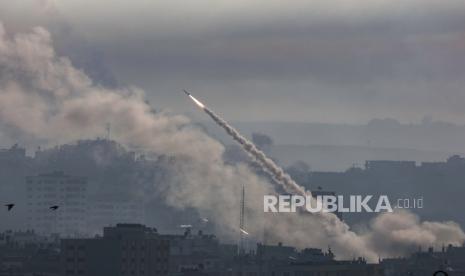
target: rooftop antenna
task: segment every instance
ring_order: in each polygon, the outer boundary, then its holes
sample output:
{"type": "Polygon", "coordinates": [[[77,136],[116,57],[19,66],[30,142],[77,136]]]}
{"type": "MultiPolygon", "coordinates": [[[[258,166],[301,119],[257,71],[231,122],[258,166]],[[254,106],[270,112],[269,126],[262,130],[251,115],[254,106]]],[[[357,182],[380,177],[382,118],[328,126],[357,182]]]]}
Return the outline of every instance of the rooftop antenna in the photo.
{"type": "Polygon", "coordinates": [[[106,126],[106,140],[110,140],[111,136],[110,137],[111,133],[111,123],[107,123],[106,126]]]}

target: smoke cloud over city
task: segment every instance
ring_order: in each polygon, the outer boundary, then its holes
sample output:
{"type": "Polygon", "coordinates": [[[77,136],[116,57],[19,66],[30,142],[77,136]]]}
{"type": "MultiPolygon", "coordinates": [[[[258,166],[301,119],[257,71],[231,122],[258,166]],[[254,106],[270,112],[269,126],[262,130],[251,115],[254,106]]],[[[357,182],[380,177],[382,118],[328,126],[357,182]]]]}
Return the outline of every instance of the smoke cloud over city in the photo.
{"type": "MultiPolygon", "coordinates": [[[[247,193],[246,210],[247,218],[246,229],[253,238],[260,239],[265,230],[272,240],[298,246],[331,247],[339,258],[361,255],[374,262],[379,257],[405,254],[421,246],[441,246],[445,244],[460,245],[465,239],[465,235],[458,225],[452,222],[423,222],[413,214],[406,212],[397,212],[378,216],[362,230],[356,233],[334,215],[328,216],[296,214],[263,214],[263,195],[276,193],[274,186],[266,179],[257,175],[245,164],[226,164],[223,159],[224,146],[190,122],[189,118],[164,111],[156,111],[145,101],[144,92],[136,87],[108,88],[96,84],[82,71],[75,68],[68,58],[57,55],[52,45],[52,37],[46,29],[37,27],[26,33],[8,32],[0,23],[0,137],[31,146],[51,146],[104,135],[107,125],[111,125],[111,137],[129,148],[139,148],[172,158],[165,167],[166,177],[163,182],[155,183],[156,189],[166,195],[166,204],[181,209],[195,208],[202,216],[214,222],[220,236],[226,239],[235,239],[240,234],[237,226],[241,183],[246,186],[247,193]]],[[[140,193],[141,198],[152,195],[140,193]]]]}

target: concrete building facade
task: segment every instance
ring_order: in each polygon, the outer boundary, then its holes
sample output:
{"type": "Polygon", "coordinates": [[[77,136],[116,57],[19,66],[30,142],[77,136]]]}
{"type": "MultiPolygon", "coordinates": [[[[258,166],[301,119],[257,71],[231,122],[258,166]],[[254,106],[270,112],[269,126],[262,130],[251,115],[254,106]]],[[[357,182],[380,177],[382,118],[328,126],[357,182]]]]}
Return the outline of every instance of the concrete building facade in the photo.
{"type": "Polygon", "coordinates": [[[169,257],[169,241],[161,237],[154,228],[149,228],[139,224],[118,224],[114,227],[105,227],[103,237],[99,237],[88,239],[63,239],[61,244],[62,268],[62,275],[67,276],[73,275],[92,276],[123,276],[127,275],[136,276],[149,276],[168,275],[169,257]]]}
{"type": "Polygon", "coordinates": [[[58,233],[62,235],[78,235],[85,232],[86,228],[86,219],[87,203],[86,199],[87,189],[87,179],[83,177],[71,176],[61,172],[52,172],[54,173],[41,174],[34,176],[27,176],[26,183],[28,207],[27,225],[28,229],[33,229],[40,234],[47,234],[58,233]],[[49,208],[57,205],[59,209],[53,210],[49,208]]]}

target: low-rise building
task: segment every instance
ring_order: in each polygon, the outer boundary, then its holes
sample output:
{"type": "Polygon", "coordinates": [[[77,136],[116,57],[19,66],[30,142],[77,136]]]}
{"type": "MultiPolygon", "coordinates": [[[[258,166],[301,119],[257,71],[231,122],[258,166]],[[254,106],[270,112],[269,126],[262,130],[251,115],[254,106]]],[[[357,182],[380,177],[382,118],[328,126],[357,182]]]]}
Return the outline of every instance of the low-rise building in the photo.
{"type": "Polygon", "coordinates": [[[99,237],[87,239],[63,239],[61,245],[62,276],[76,275],[89,276],[122,276],[126,275],[137,276],[145,276],[168,275],[169,253],[169,241],[158,234],[156,229],[147,227],[140,224],[118,224],[114,227],[105,227],[103,237],[99,237]]]}
{"type": "Polygon", "coordinates": [[[229,248],[225,246],[221,246],[217,238],[213,235],[208,235],[200,231],[195,235],[191,233],[190,229],[186,229],[185,235],[163,235],[170,243],[170,272],[174,275],[188,271],[191,273],[195,272],[214,273],[208,275],[217,275],[223,268],[224,262],[233,258],[233,256],[227,256],[226,253],[236,254],[237,251],[234,252],[229,248]]]}

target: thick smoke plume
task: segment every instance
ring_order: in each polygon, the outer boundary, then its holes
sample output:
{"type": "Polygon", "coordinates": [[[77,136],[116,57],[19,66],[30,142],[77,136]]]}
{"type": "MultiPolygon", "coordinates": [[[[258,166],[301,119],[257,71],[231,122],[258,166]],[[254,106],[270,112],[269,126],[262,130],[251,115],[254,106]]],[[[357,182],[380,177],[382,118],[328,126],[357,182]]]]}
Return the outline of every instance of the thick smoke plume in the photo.
{"type": "MultiPolygon", "coordinates": [[[[350,230],[349,226],[333,214],[320,212],[316,214],[312,214],[321,224],[322,229],[327,237],[334,237],[337,246],[348,246],[355,247],[360,246],[358,249],[365,251],[365,255],[370,259],[375,258],[375,252],[387,252],[383,249],[389,248],[389,254],[398,254],[404,251],[412,250],[411,245],[420,241],[429,240],[430,245],[437,242],[438,235],[442,235],[441,239],[448,237],[463,237],[463,233],[458,225],[453,223],[447,223],[443,224],[434,222],[427,222],[421,223],[415,215],[403,211],[393,214],[384,214],[377,217],[372,223],[372,229],[376,231],[360,236],[350,230]],[[370,244],[367,248],[363,248],[364,243],[370,244]],[[376,251],[370,252],[372,247],[376,247],[376,251]],[[389,240],[384,238],[389,236],[389,240]]],[[[200,104],[201,108],[221,127],[236,141],[241,145],[243,149],[257,161],[262,167],[264,171],[268,173],[288,192],[292,194],[309,195],[311,196],[311,192],[307,191],[303,187],[299,185],[279,166],[263,152],[256,147],[253,143],[243,136],[233,127],[226,121],[206,106],[204,104],[200,104]]],[[[194,99],[196,103],[200,103],[197,99],[194,99]]],[[[451,239],[449,242],[455,242],[451,239]]]]}
{"type": "MultiPolygon", "coordinates": [[[[465,235],[458,225],[452,223],[420,222],[414,215],[407,213],[384,214],[374,220],[364,233],[355,233],[333,215],[323,216],[311,216],[304,214],[263,214],[263,195],[276,192],[268,182],[255,174],[244,164],[228,165],[223,160],[224,146],[190,123],[188,118],[163,112],[155,112],[146,102],[142,91],[136,88],[109,89],[95,84],[85,73],[75,68],[67,58],[57,56],[53,48],[50,35],[44,28],[34,28],[31,33],[8,34],[0,23],[0,138],[32,145],[53,145],[72,142],[77,139],[92,138],[104,135],[107,124],[111,124],[112,138],[130,148],[141,148],[167,157],[160,168],[164,170],[166,178],[154,184],[157,190],[166,199],[166,203],[177,208],[192,208],[215,224],[217,233],[224,239],[232,241],[238,237],[239,203],[241,183],[247,184],[246,218],[247,231],[253,239],[262,240],[262,233],[267,232],[268,241],[278,241],[299,247],[313,247],[326,248],[329,244],[339,258],[350,258],[354,256],[364,256],[375,262],[379,256],[406,254],[410,249],[420,246],[439,246],[450,243],[458,245],[464,241],[465,235]]],[[[298,193],[305,192],[277,166],[263,155],[250,143],[243,140],[243,145],[255,154],[257,159],[283,183],[288,190],[298,193]]],[[[151,197],[141,192],[141,197],[151,197]]]]}

